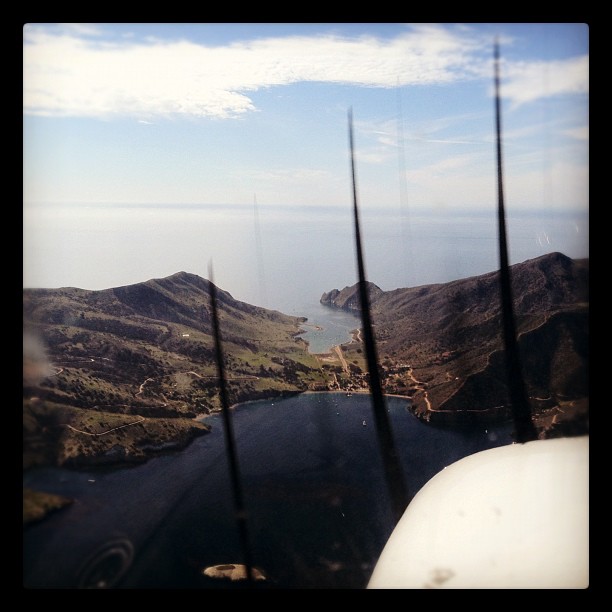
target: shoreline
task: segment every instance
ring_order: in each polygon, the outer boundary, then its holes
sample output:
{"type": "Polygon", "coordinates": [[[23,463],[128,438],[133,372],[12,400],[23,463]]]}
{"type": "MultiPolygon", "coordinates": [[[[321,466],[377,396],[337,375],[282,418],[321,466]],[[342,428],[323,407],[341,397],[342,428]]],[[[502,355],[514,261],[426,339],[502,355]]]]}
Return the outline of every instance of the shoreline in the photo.
{"type": "Polygon", "coordinates": [[[300,335],[310,330],[304,329],[306,327],[310,328],[315,331],[325,331],[326,328],[321,325],[314,323],[309,323],[307,318],[304,322],[298,323],[298,332],[297,336],[300,336],[300,340],[306,344],[308,353],[314,356],[324,355],[326,356],[332,354],[336,346],[342,346],[359,342],[361,342],[361,329],[357,328],[351,329],[349,332],[350,339],[339,344],[335,344],[329,347],[328,351],[318,352],[312,352],[310,342],[300,335]]]}
{"type": "MultiPolygon", "coordinates": [[[[317,324],[309,323],[304,322],[299,324],[299,327],[309,327],[315,330],[316,331],[323,331],[326,329],[325,328],[317,324]]],[[[301,331],[305,331],[307,330],[303,330],[301,331]]]]}
{"type": "MultiPolygon", "coordinates": [[[[233,404],[229,406],[230,411],[236,408],[259,402],[272,402],[275,400],[282,400],[299,395],[324,394],[339,394],[347,396],[354,395],[371,395],[370,389],[360,389],[348,392],[341,390],[318,390],[306,389],[308,390],[299,391],[285,394],[242,401],[233,404]]],[[[210,413],[197,415],[193,420],[197,420],[202,423],[206,418],[222,414],[222,410],[220,409],[210,413]]],[[[405,395],[390,393],[385,393],[383,397],[392,397],[398,399],[405,400],[411,406],[411,398],[405,395]]],[[[417,418],[419,417],[415,414],[417,418]]]]}

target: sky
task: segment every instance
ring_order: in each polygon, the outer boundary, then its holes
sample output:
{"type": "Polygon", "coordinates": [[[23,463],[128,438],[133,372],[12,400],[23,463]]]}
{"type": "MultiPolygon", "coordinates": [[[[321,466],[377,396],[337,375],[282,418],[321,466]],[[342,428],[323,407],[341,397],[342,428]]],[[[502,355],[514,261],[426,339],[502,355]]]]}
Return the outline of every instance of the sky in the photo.
{"type": "MultiPolygon", "coordinates": [[[[232,245],[220,235],[238,214],[248,213],[243,225],[251,232],[254,203],[264,224],[272,211],[283,211],[276,221],[295,231],[292,212],[346,210],[353,205],[348,140],[348,112],[352,108],[358,195],[361,210],[372,218],[390,209],[450,217],[470,211],[493,211],[497,204],[493,70],[493,44],[500,41],[504,187],[507,211],[543,211],[551,215],[589,211],[589,28],[582,23],[412,23],[212,23],[135,23],[29,24],[23,28],[23,126],[24,286],[73,286],[96,289],[138,282],[183,270],[206,276],[205,266],[195,266],[196,246],[187,257],[180,233],[189,224],[196,231],[198,205],[214,207],[205,240],[224,255],[261,256],[245,246],[252,238],[234,237],[232,245]]],[[[236,261],[235,284],[241,269],[236,261]]]]}
{"type": "Polygon", "coordinates": [[[351,197],[348,152],[347,112],[353,108],[357,177],[361,207],[375,209],[404,203],[414,209],[455,211],[489,208],[496,199],[493,98],[493,40],[500,42],[505,191],[508,209],[588,210],[589,66],[589,32],[586,24],[424,24],[372,23],[222,24],[96,23],[92,24],[26,24],[23,31],[24,205],[109,203],[247,205],[256,198],[259,206],[346,206],[351,197]]]}

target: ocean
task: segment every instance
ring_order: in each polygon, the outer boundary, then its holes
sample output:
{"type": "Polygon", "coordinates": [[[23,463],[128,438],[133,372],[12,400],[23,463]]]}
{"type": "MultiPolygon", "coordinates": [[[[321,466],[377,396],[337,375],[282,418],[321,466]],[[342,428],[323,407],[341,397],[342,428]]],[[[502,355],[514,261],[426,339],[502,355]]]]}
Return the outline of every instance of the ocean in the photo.
{"type": "MultiPolygon", "coordinates": [[[[352,213],[351,207],[287,207],[199,205],[27,204],[24,208],[24,287],[103,289],[138,283],[184,271],[207,277],[212,262],[215,283],[238,300],[310,319],[308,323],[326,328],[323,332],[309,328],[305,336],[314,352],[323,352],[339,341],[349,340],[351,316],[333,315],[318,303],[322,294],[334,288],[341,289],[357,282],[352,213]]],[[[362,209],[361,220],[367,278],[384,290],[445,282],[498,270],[496,212],[434,210],[413,212],[398,208],[362,209]]],[[[556,250],[576,259],[589,256],[589,214],[547,211],[510,212],[507,217],[510,263],[518,263],[556,250]]]]}

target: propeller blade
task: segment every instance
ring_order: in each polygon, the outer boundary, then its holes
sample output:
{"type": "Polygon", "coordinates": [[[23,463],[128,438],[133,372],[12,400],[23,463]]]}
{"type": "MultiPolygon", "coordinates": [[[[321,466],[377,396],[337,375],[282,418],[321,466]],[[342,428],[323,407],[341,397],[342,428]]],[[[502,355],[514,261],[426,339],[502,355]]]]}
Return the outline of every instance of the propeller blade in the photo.
{"type": "Polygon", "coordinates": [[[367,283],[366,278],[361,236],[357,196],[354,150],[352,108],[348,114],[349,123],[349,137],[353,198],[354,225],[356,252],[359,280],[359,291],[364,343],[367,360],[374,415],[379,445],[382,455],[385,476],[392,503],[394,513],[398,521],[401,517],[408,503],[408,495],[401,465],[394,440],[382,390],[375,339],[373,334],[367,283]]]}

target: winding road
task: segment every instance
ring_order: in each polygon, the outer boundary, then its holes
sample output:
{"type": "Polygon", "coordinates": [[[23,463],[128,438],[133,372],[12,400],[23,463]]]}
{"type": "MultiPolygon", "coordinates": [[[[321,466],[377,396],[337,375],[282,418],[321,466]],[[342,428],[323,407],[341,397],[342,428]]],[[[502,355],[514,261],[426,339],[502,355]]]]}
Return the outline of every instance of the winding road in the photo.
{"type": "MultiPolygon", "coordinates": [[[[76,432],[91,436],[100,436],[125,427],[136,424],[141,423],[146,420],[144,417],[140,416],[138,420],[98,433],[92,433],[81,430],[65,423],[63,425],[76,432]]],[[[97,361],[92,357],[85,358],[72,361],[62,361],[56,362],[65,364],[90,363],[97,361]]],[[[148,377],[140,384],[139,389],[133,396],[138,397],[144,392],[146,384],[155,380],[153,377],[148,377]]],[[[228,378],[228,380],[259,380],[259,377],[254,375],[242,375],[228,378]]],[[[213,375],[201,375],[194,371],[187,371],[184,373],[193,375],[201,379],[215,379],[219,377],[213,375]]],[[[94,406],[94,408],[103,408],[126,407],[126,404],[115,404],[104,406],[94,406]]],[[[58,371],[49,374],[49,377],[61,374],[65,368],[57,366],[52,366],[58,371]]],[[[154,407],[163,407],[168,406],[168,402],[162,394],[163,399],[167,401],[154,407]]],[[[108,358],[98,358],[107,361],[113,361],[108,358]]],[[[169,375],[164,375],[156,378],[162,378],[169,375]]]]}
{"type": "Polygon", "coordinates": [[[127,427],[136,424],[144,422],[145,418],[141,416],[140,420],[131,422],[126,424],[109,429],[103,432],[96,433],[92,433],[81,430],[74,427],[68,424],[63,424],[68,428],[76,432],[91,436],[100,436],[105,435],[113,431],[127,427]]]}
{"type": "Polygon", "coordinates": [[[427,407],[427,411],[436,411],[432,407],[430,401],[428,397],[428,393],[425,387],[425,383],[417,380],[414,376],[412,367],[408,370],[408,375],[417,386],[419,390],[423,392],[423,396],[427,407]]]}
{"type": "MultiPolygon", "coordinates": [[[[245,375],[241,376],[227,377],[227,380],[259,380],[259,377],[254,375],[245,375]]],[[[186,371],[185,374],[192,374],[201,379],[216,379],[219,377],[215,375],[209,375],[203,376],[193,371],[186,371]]]]}

